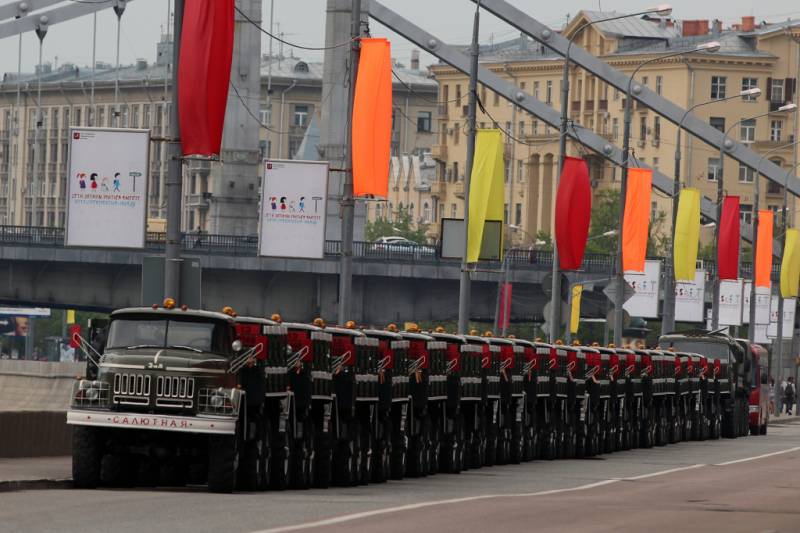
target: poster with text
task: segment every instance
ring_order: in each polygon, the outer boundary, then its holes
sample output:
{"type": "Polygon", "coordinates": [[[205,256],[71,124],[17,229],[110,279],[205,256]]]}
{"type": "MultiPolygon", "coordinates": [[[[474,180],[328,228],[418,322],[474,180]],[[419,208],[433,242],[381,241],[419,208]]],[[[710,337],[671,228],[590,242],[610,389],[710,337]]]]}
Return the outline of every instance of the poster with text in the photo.
{"type": "Polygon", "coordinates": [[[145,246],[149,145],[149,130],[108,129],[96,128],[72,128],[70,132],[70,158],[67,192],[68,202],[66,240],[66,246],[102,247],[141,249],[145,246]]]}
{"type": "Polygon", "coordinates": [[[293,258],[320,259],[324,257],[327,194],[329,162],[282,160],[269,160],[264,162],[264,170],[261,201],[261,218],[259,228],[259,255],[264,256],[293,258]]]}
{"type": "Polygon", "coordinates": [[[720,282],[719,297],[719,326],[740,326],[742,317],[743,291],[743,280],[723,280],[720,282]]]}
{"type": "MultiPolygon", "coordinates": [[[[770,307],[771,300],[770,289],[766,287],[756,287],[756,309],[755,307],[756,324],[765,326],[769,323],[770,307]]],[[[749,319],[751,282],[749,281],[744,281],[743,296],[742,324],[746,325],[750,323],[749,319]]]]}
{"type": "Polygon", "coordinates": [[[706,279],[706,274],[704,270],[697,270],[694,282],[676,282],[675,287],[675,320],[681,322],[704,322],[704,299],[706,279]]]}
{"type": "Polygon", "coordinates": [[[635,291],[634,295],[624,303],[624,310],[628,312],[631,317],[654,318],[659,318],[659,293],[661,266],[660,260],[649,260],[645,262],[644,273],[632,273],[626,272],[624,277],[626,282],[630,284],[635,291]]]}
{"type": "MultiPolygon", "coordinates": [[[[783,314],[783,322],[781,336],[784,339],[791,339],[793,335],[796,307],[796,298],[784,299],[783,314]]],[[[775,294],[771,296],[770,311],[770,320],[767,331],[768,338],[778,338],[778,312],[779,296],[775,294]]]]}

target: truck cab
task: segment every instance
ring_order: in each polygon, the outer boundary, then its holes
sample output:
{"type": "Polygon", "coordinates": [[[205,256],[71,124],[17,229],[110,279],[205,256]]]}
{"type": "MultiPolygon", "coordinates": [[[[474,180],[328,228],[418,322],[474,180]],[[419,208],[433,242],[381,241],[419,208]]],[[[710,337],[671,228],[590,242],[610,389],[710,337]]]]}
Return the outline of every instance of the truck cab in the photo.
{"type": "Polygon", "coordinates": [[[766,435],[769,418],[769,387],[768,354],[765,348],[757,344],[750,343],[745,340],[738,340],[743,344],[751,359],[751,369],[748,382],[750,390],[748,401],[749,406],[748,427],[750,435],[766,435]]]}

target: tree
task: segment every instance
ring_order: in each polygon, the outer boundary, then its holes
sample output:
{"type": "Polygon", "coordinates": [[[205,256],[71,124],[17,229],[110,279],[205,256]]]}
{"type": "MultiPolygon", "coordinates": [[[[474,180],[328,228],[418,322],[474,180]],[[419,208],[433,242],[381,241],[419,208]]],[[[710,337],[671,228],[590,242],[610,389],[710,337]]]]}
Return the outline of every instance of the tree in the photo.
{"type": "MultiPolygon", "coordinates": [[[[589,238],[586,249],[587,253],[596,253],[603,254],[616,253],[619,232],[620,191],[615,189],[602,189],[596,193],[593,200],[589,238]],[[603,236],[610,231],[617,231],[616,235],[603,236]]],[[[650,222],[647,249],[647,256],[663,256],[666,252],[670,240],[669,233],[665,227],[667,219],[667,213],[659,210],[650,222]]]]}
{"type": "Polygon", "coordinates": [[[385,217],[380,217],[373,221],[367,221],[365,228],[365,236],[368,241],[372,242],[382,237],[391,236],[397,236],[402,237],[419,244],[426,244],[428,241],[427,233],[429,229],[429,224],[419,223],[415,224],[408,212],[404,210],[397,210],[391,220],[385,217]]]}

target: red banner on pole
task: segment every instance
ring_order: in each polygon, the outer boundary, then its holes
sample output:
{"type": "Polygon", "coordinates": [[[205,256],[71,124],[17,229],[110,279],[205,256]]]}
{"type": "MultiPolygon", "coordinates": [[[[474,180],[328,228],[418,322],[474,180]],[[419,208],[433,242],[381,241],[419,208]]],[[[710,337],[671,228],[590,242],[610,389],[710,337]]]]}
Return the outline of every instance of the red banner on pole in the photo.
{"type": "Polygon", "coordinates": [[[219,155],[221,144],[229,86],[234,39],[234,0],[185,0],[180,46],[180,58],[178,68],[178,101],[182,151],[183,155],[219,155]]]}
{"type": "Polygon", "coordinates": [[[512,297],[512,283],[506,282],[500,285],[500,304],[498,322],[498,327],[500,330],[509,328],[510,324],[512,297]]]}
{"type": "Polygon", "coordinates": [[[556,201],[555,226],[555,231],[560,270],[575,270],[581,267],[584,255],[589,230],[591,211],[591,188],[588,167],[585,160],[571,157],[565,157],[562,173],[559,182],[556,201]]]}
{"type": "Polygon", "coordinates": [[[76,337],[81,334],[81,326],[78,324],[71,324],[69,327],[69,337],[70,341],[69,344],[71,348],[77,349],[81,347],[76,337]]]}
{"type": "Polygon", "coordinates": [[[722,210],[717,243],[718,248],[717,253],[718,276],[720,280],[737,280],[739,272],[740,223],[740,200],[738,196],[726,196],[723,200],[722,210]]]}

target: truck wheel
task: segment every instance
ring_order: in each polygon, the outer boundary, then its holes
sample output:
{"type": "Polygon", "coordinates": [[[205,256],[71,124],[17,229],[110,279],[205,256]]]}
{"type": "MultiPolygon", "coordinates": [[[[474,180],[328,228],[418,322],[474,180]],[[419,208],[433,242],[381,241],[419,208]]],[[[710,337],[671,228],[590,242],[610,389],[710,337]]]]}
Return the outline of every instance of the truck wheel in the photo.
{"type": "Polygon", "coordinates": [[[443,445],[442,438],[442,431],[439,420],[432,420],[432,424],[430,432],[430,457],[428,474],[433,475],[439,472],[442,462],[442,449],[443,445]]]}
{"type": "Polygon", "coordinates": [[[391,448],[391,479],[402,479],[405,477],[407,469],[407,462],[409,450],[408,447],[408,437],[404,435],[402,439],[398,440],[395,440],[391,448]]]}
{"type": "Polygon", "coordinates": [[[726,411],[722,413],[721,434],[722,438],[737,438],[737,424],[738,418],[736,414],[737,409],[735,408],[731,411],[726,411]]]}
{"type": "Polygon", "coordinates": [[[238,472],[237,489],[245,491],[254,491],[259,490],[264,484],[264,461],[265,449],[264,442],[260,437],[245,443],[238,472]]]}
{"type": "Polygon", "coordinates": [[[483,461],[484,466],[494,466],[496,462],[497,455],[498,439],[495,429],[491,429],[486,437],[485,454],[483,461]]]}
{"type": "Polygon", "coordinates": [[[107,454],[103,456],[100,465],[100,473],[101,481],[104,485],[114,487],[132,487],[136,485],[138,465],[133,457],[116,454],[107,454]]]}
{"type": "Polygon", "coordinates": [[[759,434],[762,435],[766,435],[767,433],[767,423],[760,425],[759,430],[759,434]]]}
{"type": "Polygon", "coordinates": [[[315,441],[315,445],[314,458],[315,462],[314,469],[314,486],[320,488],[327,488],[331,485],[332,477],[332,465],[333,453],[330,441],[330,433],[323,433],[316,436],[315,441]]]}
{"type": "Polygon", "coordinates": [[[103,452],[103,444],[101,440],[101,430],[96,428],[84,426],[72,426],[72,471],[73,483],[76,488],[90,489],[99,486],[101,479],[101,463],[103,452]]]}
{"type": "Polygon", "coordinates": [[[368,425],[363,425],[359,424],[360,445],[361,454],[360,484],[366,484],[370,482],[373,473],[375,456],[374,457],[375,443],[374,437],[368,425]]]}
{"type": "Polygon", "coordinates": [[[291,482],[292,488],[305,490],[310,488],[313,482],[314,452],[314,443],[313,428],[309,421],[304,422],[306,429],[304,437],[294,443],[291,460],[291,482]]]}
{"type": "Polygon", "coordinates": [[[235,488],[240,456],[238,435],[230,436],[226,435],[222,436],[212,435],[209,439],[209,446],[208,457],[209,461],[208,472],[208,485],[209,491],[217,493],[232,493],[235,488]]]}
{"type": "Polygon", "coordinates": [[[137,469],[137,482],[139,486],[148,487],[154,487],[158,485],[159,479],[159,465],[155,460],[149,457],[141,457],[138,462],[137,469]]]}
{"type": "Polygon", "coordinates": [[[272,463],[270,469],[271,478],[270,479],[270,488],[277,490],[285,490],[290,485],[292,456],[291,443],[292,439],[287,427],[287,432],[279,435],[278,443],[274,441],[274,446],[271,453],[272,463]]]}
{"type": "Polygon", "coordinates": [[[336,450],[333,456],[333,482],[341,486],[352,486],[357,478],[356,457],[356,453],[355,444],[352,439],[337,442],[336,450]]]}

